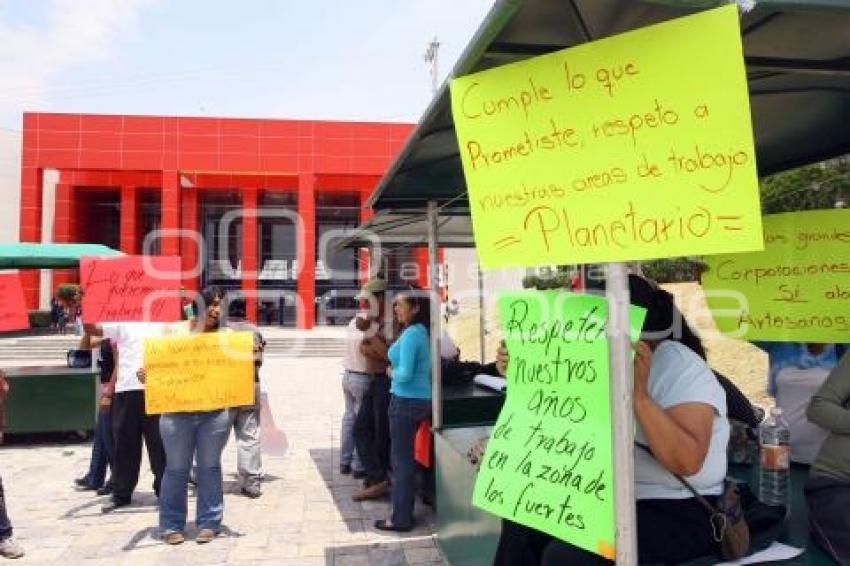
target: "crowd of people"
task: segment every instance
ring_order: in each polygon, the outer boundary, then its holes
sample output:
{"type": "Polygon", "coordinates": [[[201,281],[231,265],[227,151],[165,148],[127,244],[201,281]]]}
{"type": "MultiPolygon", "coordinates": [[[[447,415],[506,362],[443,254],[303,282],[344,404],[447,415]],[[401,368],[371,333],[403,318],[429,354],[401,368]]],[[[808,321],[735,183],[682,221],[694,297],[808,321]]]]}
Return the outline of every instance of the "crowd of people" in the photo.
{"type": "MultiPolygon", "coordinates": [[[[705,347],[677,308],[672,295],[644,277],[629,276],[631,302],[647,311],[640,342],[635,345],[634,380],[634,408],[636,423],[635,476],[639,562],[676,563],[719,553],[718,541],[704,505],[715,506],[725,487],[731,422],[740,422],[754,429],[763,415],[728,378],[709,368],[705,347]]],[[[364,479],[364,488],[352,495],[356,501],[391,496],[391,517],[374,522],[377,530],[408,531],[411,527],[415,485],[414,439],[419,426],[430,418],[430,350],[428,311],[421,292],[400,292],[394,296],[392,316],[383,306],[388,303],[386,282],[372,279],[363,289],[364,310],[349,323],[342,382],[345,405],[341,436],[340,472],[364,479]]],[[[812,539],[840,563],[847,563],[850,520],[842,511],[850,499],[850,356],[841,344],[756,343],[769,354],[769,391],[791,423],[791,461],[812,467],[805,491],[810,508],[812,539]]],[[[608,564],[612,561],[516,523],[504,519],[495,564],[608,564]]],[[[510,357],[503,347],[498,351],[496,369],[505,376],[510,357]]],[[[453,357],[451,340],[445,333],[441,339],[453,357]]]]}
{"type": "Polygon", "coordinates": [[[386,281],[373,278],[366,283],[358,297],[363,308],[348,324],[344,357],[342,384],[345,406],[341,429],[340,472],[363,480],[363,488],[351,495],[355,501],[381,498],[391,493],[392,516],[375,522],[374,527],[379,530],[405,532],[413,528],[413,513],[416,494],[416,476],[418,467],[414,455],[416,435],[422,423],[431,419],[431,381],[430,302],[426,292],[414,289],[398,292],[393,298],[391,313],[387,307],[389,298],[386,281]]]}
{"type": "MultiPolygon", "coordinates": [[[[221,456],[232,429],[236,435],[240,492],[251,499],[262,496],[259,370],[265,343],[259,329],[245,321],[244,302],[231,301],[226,325],[222,324],[222,292],[208,287],[184,307],[184,324],[118,323],[85,326],[81,348],[99,347],[101,384],[98,418],[88,473],[74,481],[77,488],[110,497],[102,507],[103,514],[130,504],[139,479],[143,442],[147,449],[159,511],[159,527],[166,544],[185,542],[189,484],[197,485],[196,542],[212,542],[222,529],[224,506],[221,456]],[[255,334],[255,404],[246,407],[157,415],[145,413],[143,346],[146,338],[186,332],[223,332],[247,329],[255,334]]],[[[631,302],[647,310],[641,338],[635,347],[633,403],[636,423],[635,476],[639,561],[654,563],[675,563],[717,553],[717,538],[705,513],[705,501],[714,506],[724,487],[731,419],[757,424],[756,410],[732,383],[710,369],[701,339],[691,330],[670,294],[642,276],[629,275],[631,302]]],[[[431,311],[428,293],[414,288],[390,294],[385,280],[371,279],[359,293],[360,310],[347,326],[342,381],[345,409],[342,421],[339,471],[364,482],[351,496],[356,501],[390,497],[390,515],[373,523],[376,530],[403,532],[413,529],[418,471],[428,473],[416,461],[417,436],[426,430],[431,413],[431,311]]],[[[768,389],[791,426],[791,461],[811,467],[805,490],[813,540],[839,563],[850,563],[850,514],[843,512],[850,503],[850,352],[841,344],[756,343],[769,357],[768,389]]],[[[610,564],[609,560],[530,528],[504,519],[495,564],[610,564]]],[[[14,558],[24,554],[13,538],[0,479],[0,556],[14,558]]],[[[445,332],[441,338],[443,363],[459,360],[459,352],[445,332]]],[[[505,376],[511,359],[503,346],[492,369],[505,376]]],[[[10,387],[0,372],[0,410],[10,387]]],[[[67,308],[79,302],[79,294],[60,298],[67,308]]]]}
{"type": "Polygon", "coordinates": [[[198,530],[196,543],[211,542],[220,533],[224,507],[221,454],[233,429],[237,445],[237,471],[240,493],[249,498],[260,498],[263,474],[260,438],[260,393],[259,374],[265,342],[257,327],[246,321],[244,301],[234,300],[229,303],[226,325],[222,324],[223,292],[210,286],[199,293],[196,300],[186,302],[182,311],[185,323],[173,324],[139,322],[129,323],[108,323],[86,326],[82,347],[100,347],[100,389],[99,410],[89,470],[84,476],[74,481],[77,489],[111,496],[100,508],[105,514],[130,504],[138,482],[144,442],[154,479],[152,487],[158,500],[160,528],[164,542],[177,545],[185,541],[188,489],[190,483],[196,485],[197,501],[196,523],[198,530]],[[196,332],[250,331],[254,333],[254,405],[208,411],[155,414],[146,414],[144,390],[146,373],[143,362],[144,342],[147,338],[196,332]],[[110,479],[106,479],[107,468],[111,470],[110,479]]]}
{"type": "Polygon", "coordinates": [[[50,329],[57,333],[63,335],[67,334],[69,322],[72,325],[74,333],[78,335],[81,333],[82,325],[81,306],[78,294],[79,292],[77,287],[73,285],[68,285],[59,287],[56,296],[52,297],[49,310],[50,322],[50,329]]]}

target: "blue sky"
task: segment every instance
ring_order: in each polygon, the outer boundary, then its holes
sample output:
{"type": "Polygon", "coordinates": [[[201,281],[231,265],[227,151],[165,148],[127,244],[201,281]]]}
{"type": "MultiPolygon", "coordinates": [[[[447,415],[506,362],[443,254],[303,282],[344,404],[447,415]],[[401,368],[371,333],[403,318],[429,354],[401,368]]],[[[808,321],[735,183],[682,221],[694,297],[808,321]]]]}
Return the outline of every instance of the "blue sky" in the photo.
{"type": "Polygon", "coordinates": [[[437,34],[441,42],[441,76],[445,76],[490,7],[491,0],[371,0],[367,2],[271,0],[0,0],[0,76],[4,86],[0,91],[0,129],[19,129],[22,110],[116,113],[415,121],[430,99],[430,79],[422,55],[430,39],[437,34]]]}
{"type": "Polygon", "coordinates": [[[323,0],[0,0],[0,199],[11,204],[0,211],[0,241],[17,241],[22,113],[28,111],[386,121],[416,121],[431,98],[431,81],[422,55],[435,34],[440,40],[440,78],[445,77],[492,5],[492,0],[369,0],[365,2],[323,0]]]}

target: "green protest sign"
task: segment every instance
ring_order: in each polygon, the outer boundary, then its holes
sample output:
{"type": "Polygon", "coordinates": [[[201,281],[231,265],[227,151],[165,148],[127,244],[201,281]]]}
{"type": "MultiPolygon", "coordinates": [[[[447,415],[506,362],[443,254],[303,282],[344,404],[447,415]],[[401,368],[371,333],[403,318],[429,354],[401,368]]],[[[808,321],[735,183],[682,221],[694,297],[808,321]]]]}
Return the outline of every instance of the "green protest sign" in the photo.
{"type": "MultiPolygon", "coordinates": [[[[507,399],[494,428],[481,464],[473,496],[473,505],[504,518],[545,532],[584,549],[613,559],[615,530],[613,487],[612,430],[608,350],[606,334],[607,302],[603,297],[557,291],[507,293],[499,298],[500,317],[510,358],[507,379],[507,399]]],[[[632,307],[630,317],[633,341],[638,338],[645,313],[643,309],[632,307]]]]}
{"type": "Polygon", "coordinates": [[[702,278],[708,305],[721,332],[750,340],[836,343],[850,342],[850,209],[829,209],[794,212],[765,216],[763,220],[765,243],[764,251],[751,253],[714,255],[706,258],[709,269],[702,278]]]}

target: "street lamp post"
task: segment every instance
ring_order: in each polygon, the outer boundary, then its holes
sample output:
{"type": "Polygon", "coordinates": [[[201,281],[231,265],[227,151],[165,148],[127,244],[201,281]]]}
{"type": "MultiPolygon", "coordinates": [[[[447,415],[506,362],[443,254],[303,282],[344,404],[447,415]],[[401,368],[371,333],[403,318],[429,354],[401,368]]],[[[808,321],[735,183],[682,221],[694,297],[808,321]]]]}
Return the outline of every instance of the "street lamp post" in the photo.
{"type": "Polygon", "coordinates": [[[424,61],[430,64],[430,72],[432,83],[432,93],[436,93],[438,88],[438,74],[439,70],[438,65],[438,55],[440,44],[436,36],[435,36],[429,44],[423,57],[424,61]]]}

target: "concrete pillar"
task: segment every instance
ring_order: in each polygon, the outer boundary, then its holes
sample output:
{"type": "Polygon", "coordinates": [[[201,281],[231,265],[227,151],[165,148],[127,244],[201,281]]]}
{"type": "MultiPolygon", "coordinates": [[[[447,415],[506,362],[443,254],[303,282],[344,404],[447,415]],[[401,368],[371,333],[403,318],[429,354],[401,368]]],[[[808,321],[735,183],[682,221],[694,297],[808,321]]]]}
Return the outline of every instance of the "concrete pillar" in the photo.
{"type": "Polygon", "coordinates": [[[242,277],[241,286],[246,295],[246,319],[257,322],[258,261],[258,187],[243,187],[242,192],[242,208],[243,212],[242,221],[242,277]]]}
{"type": "Polygon", "coordinates": [[[182,259],[182,284],[190,294],[198,290],[200,279],[201,266],[198,264],[201,259],[199,221],[198,188],[181,188],[181,211],[182,221],[181,226],[185,235],[181,239],[180,247],[182,259]]]}
{"type": "Polygon", "coordinates": [[[163,231],[160,248],[162,255],[180,255],[180,245],[179,230],[180,226],[181,192],[179,180],[179,172],[175,170],[163,170],[162,175],[161,202],[161,227],[163,231]]]}
{"type": "Polygon", "coordinates": [[[316,261],[315,204],[316,177],[313,173],[299,174],[298,185],[298,209],[301,225],[301,229],[297,235],[297,260],[299,270],[297,280],[297,291],[301,301],[301,307],[297,311],[296,326],[300,329],[312,329],[315,322],[315,265],[316,261]]]}
{"type": "Polygon", "coordinates": [[[122,252],[131,255],[135,255],[141,252],[139,248],[140,206],[137,187],[131,185],[125,185],[120,188],[120,248],[122,252]]]}

